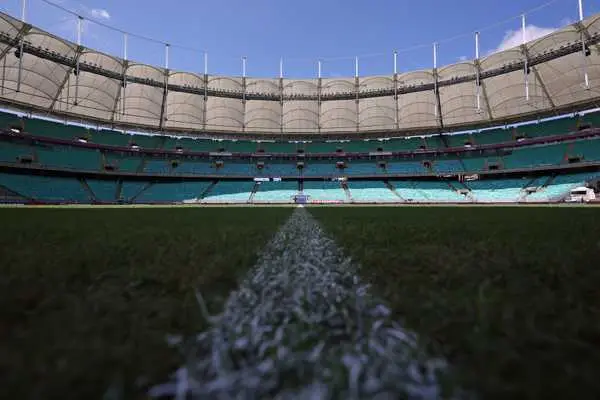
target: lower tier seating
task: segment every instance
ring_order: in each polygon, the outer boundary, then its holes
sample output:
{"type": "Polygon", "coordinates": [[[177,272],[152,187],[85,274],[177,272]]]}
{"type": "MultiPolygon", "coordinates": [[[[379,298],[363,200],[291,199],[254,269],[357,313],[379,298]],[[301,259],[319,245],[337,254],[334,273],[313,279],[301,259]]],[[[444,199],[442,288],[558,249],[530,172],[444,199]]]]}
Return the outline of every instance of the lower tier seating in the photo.
{"type": "Polygon", "coordinates": [[[348,187],[352,201],[357,202],[366,202],[383,203],[396,202],[400,201],[400,197],[396,194],[382,181],[348,181],[348,187]]]}
{"type": "Polygon", "coordinates": [[[342,187],[340,182],[330,181],[305,181],[303,187],[303,194],[307,195],[309,202],[314,201],[346,201],[347,199],[346,193],[342,187]]]}
{"type": "Polygon", "coordinates": [[[253,191],[255,184],[253,181],[236,182],[226,181],[220,181],[215,185],[213,186],[202,200],[202,202],[211,203],[243,203],[248,202],[253,191]]]}
{"type": "Polygon", "coordinates": [[[298,194],[298,181],[281,181],[277,182],[271,181],[263,182],[257,183],[257,189],[253,199],[254,202],[290,202],[296,194],[298,194]]]}
{"type": "Polygon", "coordinates": [[[320,202],[324,201],[380,203],[388,202],[431,203],[459,203],[470,202],[493,203],[522,202],[551,202],[563,200],[572,189],[600,178],[600,172],[591,172],[517,179],[485,179],[465,182],[434,180],[404,180],[396,179],[386,182],[382,180],[368,181],[364,180],[343,182],[331,181],[307,181],[255,182],[250,180],[240,181],[191,181],[167,182],[121,181],[106,179],[83,179],[4,173],[0,173],[0,193],[11,193],[10,199],[21,198],[27,201],[71,203],[113,202],[120,201],[138,203],[163,203],[200,202],[208,203],[293,202],[296,194],[308,195],[308,202],[320,202]]]}

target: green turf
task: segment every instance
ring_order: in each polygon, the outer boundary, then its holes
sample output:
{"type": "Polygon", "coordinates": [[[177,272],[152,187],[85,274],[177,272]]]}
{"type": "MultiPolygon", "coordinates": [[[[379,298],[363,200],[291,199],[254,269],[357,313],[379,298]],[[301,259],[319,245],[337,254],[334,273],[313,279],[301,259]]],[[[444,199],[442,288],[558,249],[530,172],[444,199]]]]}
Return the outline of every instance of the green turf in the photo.
{"type": "Polygon", "coordinates": [[[587,208],[511,207],[462,208],[458,207],[366,208],[310,208],[312,212],[347,251],[363,265],[362,274],[373,282],[375,290],[389,300],[395,313],[408,326],[430,340],[428,345],[446,355],[457,368],[460,382],[486,399],[530,398],[600,398],[600,346],[600,210],[587,208]]]}
{"type": "Polygon", "coordinates": [[[0,208],[0,387],[5,398],[17,399],[34,398],[89,399],[100,398],[110,386],[123,390],[126,398],[143,397],[147,385],[163,381],[181,362],[176,352],[165,345],[165,334],[195,332],[205,328],[192,289],[200,288],[212,310],[219,310],[224,297],[237,285],[237,279],[255,262],[257,252],[291,212],[290,208],[252,209],[245,208],[125,209],[28,209],[0,208]]]}

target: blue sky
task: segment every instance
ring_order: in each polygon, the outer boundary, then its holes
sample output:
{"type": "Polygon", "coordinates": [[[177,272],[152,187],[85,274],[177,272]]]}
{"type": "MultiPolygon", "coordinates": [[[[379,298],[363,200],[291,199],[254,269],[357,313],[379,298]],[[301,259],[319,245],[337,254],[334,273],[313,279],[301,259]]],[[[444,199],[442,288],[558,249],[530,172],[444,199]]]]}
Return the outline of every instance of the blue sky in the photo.
{"type": "MultiPolygon", "coordinates": [[[[164,42],[172,43],[169,66],[173,69],[202,72],[204,67],[202,49],[209,53],[209,73],[241,75],[241,56],[247,56],[247,72],[249,76],[273,77],[279,74],[279,58],[284,58],[284,74],[288,77],[316,77],[318,59],[323,60],[323,77],[350,76],[354,73],[354,56],[360,56],[360,75],[389,74],[393,71],[392,52],[399,49],[398,66],[400,71],[430,68],[432,64],[432,42],[439,41],[438,65],[458,62],[462,58],[474,58],[474,41],[472,31],[481,30],[481,53],[485,54],[520,41],[520,13],[539,8],[527,14],[527,35],[533,38],[577,19],[577,0],[555,0],[540,8],[549,1],[538,0],[266,0],[50,0],[85,17],[133,33],[158,39],[160,43],[129,37],[128,56],[132,60],[164,66],[164,42]],[[181,49],[177,45],[198,50],[181,49]]],[[[47,4],[42,0],[28,0],[27,21],[61,36],[76,40],[76,17],[47,4]]],[[[122,56],[122,33],[85,21],[82,44],[116,55],[122,56]]],[[[0,10],[20,16],[21,0],[0,0],[0,10]]],[[[585,16],[600,12],[600,0],[583,0],[585,16]]]]}

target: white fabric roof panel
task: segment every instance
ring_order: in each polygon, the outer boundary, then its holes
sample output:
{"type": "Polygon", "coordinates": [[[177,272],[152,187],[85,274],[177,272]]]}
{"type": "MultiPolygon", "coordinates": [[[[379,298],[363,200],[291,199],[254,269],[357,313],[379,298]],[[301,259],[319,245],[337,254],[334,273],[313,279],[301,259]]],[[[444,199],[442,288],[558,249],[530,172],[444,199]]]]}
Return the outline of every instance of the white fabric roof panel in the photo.
{"type": "Polygon", "coordinates": [[[302,80],[288,79],[283,79],[283,92],[285,96],[298,95],[311,95],[316,96],[318,93],[318,83],[316,79],[311,80],[307,79],[302,80]]]}
{"type": "Polygon", "coordinates": [[[192,130],[204,126],[204,111],[205,105],[204,96],[196,94],[169,91],[167,97],[167,104],[165,108],[165,114],[166,120],[164,123],[165,128],[192,130]]]}
{"type": "Polygon", "coordinates": [[[208,97],[206,111],[206,129],[220,131],[242,131],[244,123],[244,107],[241,99],[224,98],[214,97],[208,97]]]}
{"type": "Polygon", "coordinates": [[[355,100],[332,100],[330,101],[325,101],[321,103],[320,122],[321,132],[342,131],[356,131],[358,122],[357,117],[357,109],[355,100]]]}
{"type": "Polygon", "coordinates": [[[247,78],[246,81],[246,93],[253,93],[273,95],[280,95],[279,79],[257,79],[247,78]]]}
{"type": "MultiPolygon", "coordinates": [[[[421,128],[433,128],[439,125],[436,109],[436,97],[432,89],[414,91],[416,86],[434,83],[432,69],[398,74],[398,86],[401,93],[396,102],[392,96],[368,97],[369,93],[383,90],[394,91],[394,76],[368,76],[359,78],[359,91],[364,93],[358,104],[358,113],[355,100],[327,98],[318,105],[319,79],[246,78],[246,94],[267,95],[270,99],[246,101],[245,107],[240,98],[227,98],[216,95],[204,99],[204,76],[185,72],[169,72],[169,84],[192,89],[197,93],[187,93],[169,90],[165,101],[162,121],[165,69],[130,62],[126,69],[127,76],[148,81],[139,83],[129,82],[124,90],[121,86],[124,63],[121,59],[86,48],[78,57],[82,68],[97,67],[116,77],[109,77],[82,70],[77,78],[71,67],[25,52],[21,60],[15,55],[16,49],[0,43],[1,101],[22,107],[64,113],[79,119],[103,120],[157,130],[161,125],[167,129],[262,132],[317,133],[320,126],[322,132],[354,132],[358,121],[361,131],[421,128]],[[278,98],[281,94],[288,98],[281,107],[278,98]]],[[[476,109],[477,86],[471,81],[439,86],[441,114],[444,125],[453,127],[492,120],[497,121],[525,114],[533,115],[550,111],[552,107],[593,106],[600,96],[600,45],[591,45],[591,55],[584,58],[580,51],[532,67],[529,76],[529,100],[525,99],[524,75],[522,70],[483,79],[480,96],[481,110],[476,109]],[[584,72],[588,74],[590,88],[584,86],[584,72]]],[[[71,60],[76,60],[78,46],[28,25],[24,40],[29,48],[71,60]]],[[[526,44],[528,58],[547,55],[553,51],[580,43],[582,34],[577,23],[526,44]]],[[[508,50],[491,54],[479,60],[482,72],[497,71],[524,60],[523,45],[508,50]]],[[[242,77],[208,76],[208,91],[225,91],[241,97],[244,87],[242,77]]],[[[320,93],[324,96],[353,93],[356,81],[354,77],[340,78],[322,78],[320,93]]],[[[474,62],[462,62],[438,68],[438,80],[445,81],[463,77],[472,78],[476,73],[474,62]]],[[[0,32],[15,39],[24,25],[13,17],[0,13],[0,32]]],[[[598,38],[600,34],[600,13],[583,20],[584,37],[598,38]]]]}
{"type": "Polygon", "coordinates": [[[281,128],[282,108],[279,102],[259,100],[250,100],[246,102],[245,119],[245,126],[246,130],[254,131],[275,132],[280,132],[281,128]]]}
{"type": "Polygon", "coordinates": [[[529,100],[526,99],[524,71],[517,71],[490,78],[485,80],[485,85],[489,104],[493,118],[498,119],[509,117],[520,114],[532,113],[541,110],[550,108],[550,104],[543,92],[540,81],[535,78],[535,74],[531,72],[528,77],[529,83],[529,100]]]}
{"type": "Polygon", "coordinates": [[[162,104],[163,90],[159,88],[137,83],[128,83],[126,87],[122,92],[119,98],[119,103],[115,117],[115,121],[129,124],[156,127],[160,126],[160,119],[162,104]]]}
{"type": "Polygon", "coordinates": [[[361,91],[367,91],[387,89],[389,90],[394,89],[394,82],[393,77],[389,76],[373,76],[369,77],[361,77],[359,81],[359,87],[361,91]]]}
{"type": "MultiPolygon", "coordinates": [[[[70,68],[38,57],[30,54],[22,54],[22,61],[16,56],[15,51],[11,49],[4,57],[4,91],[2,97],[16,102],[35,105],[39,107],[49,108],[61,91],[61,86],[67,78],[70,68]],[[19,65],[21,61],[23,67],[19,78],[19,65]]],[[[53,36],[33,28],[25,36],[26,41],[30,42],[32,46],[55,52],[61,56],[70,57],[75,56],[75,47],[53,36]]]]}
{"type": "MultiPolygon", "coordinates": [[[[482,87],[480,87],[479,98],[480,109],[477,108],[477,86],[475,81],[470,81],[446,86],[439,87],[439,94],[443,121],[445,126],[458,125],[467,122],[481,122],[489,118],[486,101],[482,87]]],[[[460,63],[440,68],[438,71],[438,80],[442,81],[462,78],[476,75],[476,66],[471,62],[460,63]]]]}
{"type": "Polygon", "coordinates": [[[242,79],[237,77],[215,76],[208,76],[208,88],[213,90],[230,91],[242,91],[242,79]]]}
{"type": "Polygon", "coordinates": [[[359,100],[359,127],[361,131],[381,130],[396,129],[396,104],[393,96],[386,96],[388,97],[365,98],[359,100]]]}
{"type": "Polygon", "coordinates": [[[341,93],[355,92],[356,88],[354,79],[348,78],[344,79],[336,78],[323,78],[321,82],[321,95],[333,95],[341,93]]]}
{"type": "Polygon", "coordinates": [[[88,72],[80,71],[79,76],[79,80],[73,73],[69,74],[69,78],[63,88],[54,105],[54,110],[76,115],[83,115],[92,119],[107,120],[111,120],[116,102],[121,90],[121,81],[119,81],[88,72]]]}
{"type": "Polygon", "coordinates": [[[317,101],[292,100],[284,102],[283,107],[283,127],[284,131],[291,131],[300,132],[308,134],[312,134],[318,132],[318,120],[319,118],[318,105],[317,101]]]}
{"type": "MultiPolygon", "coordinates": [[[[169,129],[183,129],[190,130],[197,129],[204,126],[204,119],[205,103],[203,94],[180,92],[169,90],[167,94],[167,99],[165,109],[165,115],[166,119],[163,126],[169,129]]],[[[168,80],[170,85],[175,85],[200,90],[204,88],[204,78],[196,74],[184,72],[170,72],[168,80]]]]}
{"type": "Polygon", "coordinates": [[[436,104],[434,92],[432,91],[409,93],[399,96],[398,101],[398,109],[399,119],[398,124],[400,129],[435,127],[439,126],[436,116],[435,108],[436,104]]]}
{"type": "Polygon", "coordinates": [[[464,82],[466,83],[457,84],[450,87],[441,87],[439,90],[441,109],[443,121],[445,126],[459,125],[466,122],[476,123],[489,119],[486,101],[481,87],[479,101],[480,109],[477,108],[477,88],[475,82],[464,82]]]}

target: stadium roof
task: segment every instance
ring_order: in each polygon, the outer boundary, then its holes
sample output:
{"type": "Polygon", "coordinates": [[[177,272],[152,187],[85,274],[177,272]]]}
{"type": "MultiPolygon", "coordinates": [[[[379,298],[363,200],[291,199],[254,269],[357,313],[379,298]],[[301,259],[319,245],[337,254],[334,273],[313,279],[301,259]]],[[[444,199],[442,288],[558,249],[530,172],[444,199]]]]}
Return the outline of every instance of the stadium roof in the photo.
{"type": "Polygon", "coordinates": [[[478,60],[462,62],[437,68],[384,76],[296,79],[279,78],[267,79],[197,74],[166,69],[125,60],[84,47],[50,34],[0,12],[0,103],[6,106],[105,125],[134,129],[244,136],[282,136],[392,135],[462,129],[501,124],[600,106],[600,13],[524,45],[488,55],[478,60]]]}

